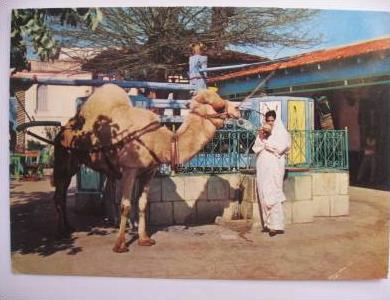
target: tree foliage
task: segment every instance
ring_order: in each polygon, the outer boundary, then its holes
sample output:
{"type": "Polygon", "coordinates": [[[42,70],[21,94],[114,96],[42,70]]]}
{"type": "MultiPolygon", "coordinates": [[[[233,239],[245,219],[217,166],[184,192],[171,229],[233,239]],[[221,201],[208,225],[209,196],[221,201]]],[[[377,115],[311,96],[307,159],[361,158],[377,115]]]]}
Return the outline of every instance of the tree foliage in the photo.
{"type": "MultiPolygon", "coordinates": [[[[107,73],[114,71],[119,72],[126,78],[135,79],[164,80],[167,76],[187,69],[187,63],[191,44],[201,42],[209,49],[217,51],[233,46],[244,47],[250,47],[260,49],[279,45],[287,47],[306,47],[317,43],[318,39],[308,37],[306,27],[302,25],[316,14],[316,11],[301,9],[225,7],[132,7],[128,8],[100,8],[99,13],[98,23],[84,22],[83,12],[78,12],[74,23],[78,26],[54,26],[55,22],[50,23],[52,33],[61,38],[63,47],[82,47],[90,52],[96,51],[95,57],[88,60],[75,53],[73,58],[82,62],[86,70],[107,73]]],[[[38,44],[33,44],[43,59],[48,57],[44,49],[51,49],[52,36],[45,32],[39,36],[40,45],[45,40],[47,47],[40,48],[38,44]]],[[[70,23],[61,10],[57,11],[56,24],[70,23]]],[[[31,29],[30,33],[34,42],[37,32],[31,29]]],[[[45,17],[50,14],[44,12],[45,17]]],[[[42,28],[48,25],[43,24],[42,28]]]]}
{"type": "Polygon", "coordinates": [[[99,9],[94,9],[78,8],[76,9],[68,8],[66,9],[15,9],[12,11],[11,30],[11,68],[20,69],[26,68],[27,64],[26,54],[28,45],[31,45],[35,51],[39,56],[41,60],[48,60],[54,56],[59,46],[58,42],[54,36],[52,30],[54,26],[68,26],[75,27],[81,23],[86,24],[90,30],[95,30],[102,17],[101,13],[99,9]]]}

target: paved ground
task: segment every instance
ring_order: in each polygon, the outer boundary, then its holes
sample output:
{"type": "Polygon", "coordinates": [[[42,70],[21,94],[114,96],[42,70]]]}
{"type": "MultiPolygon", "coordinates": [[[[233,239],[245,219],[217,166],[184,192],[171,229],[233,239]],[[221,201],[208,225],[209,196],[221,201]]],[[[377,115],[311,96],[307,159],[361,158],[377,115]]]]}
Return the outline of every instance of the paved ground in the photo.
{"type": "Polygon", "coordinates": [[[116,254],[111,251],[115,238],[116,229],[108,224],[103,217],[77,215],[70,211],[70,219],[77,229],[70,239],[57,240],[55,236],[55,213],[52,197],[53,189],[46,180],[37,182],[11,182],[11,234],[12,268],[15,273],[109,276],[176,278],[251,279],[371,279],[387,277],[388,261],[389,193],[380,191],[361,188],[350,188],[350,215],[345,217],[332,217],[316,218],[314,223],[288,225],[285,234],[271,238],[257,229],[252,229],[246,221],[237,221],[221,225],[207,225],[190,227],[174,226],[153,229],[153,237],[158,243],[152,247],[139,247],[135,241],[131,243],[129,252],[122,254],[116,254]]]}

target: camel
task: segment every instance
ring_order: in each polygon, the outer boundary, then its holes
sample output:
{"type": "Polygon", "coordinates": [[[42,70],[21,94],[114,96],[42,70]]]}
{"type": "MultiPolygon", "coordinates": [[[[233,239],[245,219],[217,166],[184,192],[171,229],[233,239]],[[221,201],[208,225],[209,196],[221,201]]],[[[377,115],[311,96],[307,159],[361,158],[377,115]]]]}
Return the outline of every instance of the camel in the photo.
{"type": "Polygon", "coordinates": [[[78,172],[81,164],[103,173],[112,178],[119,179],[121,188],[120,219],[119,229],[113,251],[119,253],[128,251],[125,241],[125,230],[131,206],[131,194],[135,181],[139,179],[138,222],[138,244],[142,246],[152,246],[156,242],[147,234],[145,215],[148,199],[149,185],[156,172],[158,166],[162,163],[169,163],[173,166],[185,163],[198,153],[213,137],[217,129],[223,127],[225,118],[239,118],[239,111],[233,103],[219,97],[216,93],[209,90],[199,90],[191,100],[189,107],[189,112],[179,129],[174,133],[160,123],[157,115],[148,110],[130,106],[126,92],[121,88],[111,83],[96,89],[76,115],[61,130],[54,140],[54,161],[53,184],[55,188],[54,200],[58,216],[58,229],[60,233],[69,235],[73,230],[68,220],[66,212],[66,195],[72,176],[78,172]]]}

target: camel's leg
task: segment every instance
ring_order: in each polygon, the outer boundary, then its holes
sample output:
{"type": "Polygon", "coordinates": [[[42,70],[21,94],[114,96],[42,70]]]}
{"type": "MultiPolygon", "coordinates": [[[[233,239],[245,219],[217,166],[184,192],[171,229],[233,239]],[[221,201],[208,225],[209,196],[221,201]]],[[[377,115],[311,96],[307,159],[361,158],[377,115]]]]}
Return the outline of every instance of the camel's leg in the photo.
{"type": "Polygon", "coordinates": [[[69,220],[67,216],[67,191],[69,187],[71,180],[72,177],[71,176],[65,179],[65,184],[63,194],[64,192],[62,199],[64,199],[63,204],[63,213],[65,230],[68,232],[73,232],[74,230],[74,228],[70,225],[69,220]]]}
{"type": "Polygon", "coordinates": [[[61,179],[57,179],[56,183],[56,187],[54,196],[55,206],[57,211],[58,217],[58,227],[57,227],[59,235],[63,236],[68,235],[74,230],[70,225],[67,217],[66,206],[66,200],[67,190],[71,181],[71,177],[65,177],[61,179]]]}
{"type": "Polygon", "coordinates": [[[119,230],[115,244],[113,248],[113,252],[124,252],[129,251],[125,244],[125,235],[126,225],[131,207],[131,196],[135,180],[136,179],[137,169],[124,169],[121,181],[122,191],[121,208],[120,225],[119,230]]]}
{"type": "Polygon", "coordinates": [[[55,205],[58,215],[58,233],[61,235],[69,235],[73,230],[68,221],[66,209],[66,204],[67,190],[70,184],[72,176],[78,172],[79,168],[79,161],[78,156],[61,146],[60,142],[62,137],[61,133],[55,138],[54,157],[53,182],[55,187],[55,191],[54,198],[55,205]]]}
{"type": "Polygon", "coordinates": [[[155,244],[155,241],[149,237],[146,231],[146,218],[147,198],[150,187],[150,183],[154,176],[156,171],[157,170],[153,169],[142,175],[140,179],[140,190],[141,196],[138,203],[139,207],[139,216],[138,233],[139,237],[138,244],[142,246],[150,246],[155,244]]]}

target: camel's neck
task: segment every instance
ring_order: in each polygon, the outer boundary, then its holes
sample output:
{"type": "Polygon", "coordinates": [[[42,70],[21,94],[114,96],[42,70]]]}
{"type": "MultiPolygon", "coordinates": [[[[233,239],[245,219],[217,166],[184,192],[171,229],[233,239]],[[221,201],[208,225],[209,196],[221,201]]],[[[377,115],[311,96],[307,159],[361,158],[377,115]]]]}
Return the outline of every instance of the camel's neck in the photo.
{"type": "Polygon", "coordinates": [[[212,138],[216,131],[216,127],[208,120],[198,115],[194,114],[189,114],[185,120],[176,133],[177,141],[178,163],[185,163],[198,153],[212,138]]]}

